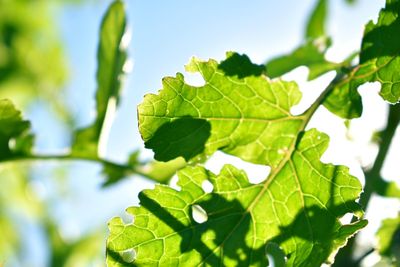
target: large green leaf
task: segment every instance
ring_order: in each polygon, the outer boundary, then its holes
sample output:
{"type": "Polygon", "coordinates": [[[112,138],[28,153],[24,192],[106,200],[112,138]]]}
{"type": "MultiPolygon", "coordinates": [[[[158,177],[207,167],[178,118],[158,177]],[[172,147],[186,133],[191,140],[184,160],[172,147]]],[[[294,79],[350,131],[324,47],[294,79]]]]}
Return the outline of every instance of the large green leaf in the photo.
{"type": "Polygon", "coordinates": [[[120,1],[115,1],[109,7],[102,21],[100,32],[100,40],[97,53],[98,65],[97,74],[96,109],[97,115],[94,124],[86,128],[80,130],[76,133],[73,145],[73,154],[77,155],[83,153],[97,158],[99,147],[99,139],[105,127],[109,127],[110,121],[106,121],[107,115],[114,112],[115,108],[118,103],[121,89],[121,77],[123,74],[123,67],[127,58],[126,47],[121,43],[126,30],[126,17],[123,3],[120,1]]]}
{"type": "Polygon", "coordinates": [[[355,202],[361,191],[361,186],[358,180],[349,174],[346,167],[320,163],[319,159],[328,145],[328,136],[313,129],[299,136],[297,142],[293,141],[288,153],[272,171],[264,182],[257,184],[250,184],[245,173],[227,164],[217,176],[201,167],[188,167],[178,173],[180,192],[167,186],[158,185],[152,190],[145,190],[139,195],[141,207],[130,208],[126,211],[134,216],[133,223],[126,224],[119,218],[115,218],[109,223],[110,233],[107,245],[107,266],[267,266],[266,245],[272,242],[280,246],[287,257],[287,266],[320,266],[323,262],[331,260],[336,251],[346,243],[347,239],[367,224],[362,220],[346,225],[341,224],[338,219],[349,212],[361,215],[360,206],[355,202]],[[197,222],[192,218],[196,209],[203,209],[207,218],[204,222],[197,222]],[[207,194],[201,187],[206,180],[213,184],[213,191],[207,194]]]}
{"type": "Polygon", "coordinates": [[[185,83],[183,75],[178,73],[176,77],[168,77],[163,79],[163,88],[158,95],[148,94],[138,108],[139,118],[139,129],[146,146],[154,150],[156,160],[168,161],[179,156],[184,157],[187,161],[202,154],[210,155],[219,149],[248,161],[273,166],[277,166],[289,147],[294,141],[306,118],[305,116],[294,116],[290,114],[290,108],[299,102],[301,94],[294,82],[271,81],[264,76],[249,76],[239,79],[240,73],[236,72],[234,76],[228,76],[217,62],[213,60],[204,62],[194,58],[186,67],[187,71],[200,72],[206,82],[204,86],[198,87],[191,86],[185,83]]]}
{"type": "Polygon", "coordinates": [[[6,99],[1,99],[0,102],[0,160],[20,153],[27,153],[30,151],[32,144],[32,136],[26,134],[30,126],[29,121],[22,120],[21,112],[15,108],[12,102],[6,99]]]}

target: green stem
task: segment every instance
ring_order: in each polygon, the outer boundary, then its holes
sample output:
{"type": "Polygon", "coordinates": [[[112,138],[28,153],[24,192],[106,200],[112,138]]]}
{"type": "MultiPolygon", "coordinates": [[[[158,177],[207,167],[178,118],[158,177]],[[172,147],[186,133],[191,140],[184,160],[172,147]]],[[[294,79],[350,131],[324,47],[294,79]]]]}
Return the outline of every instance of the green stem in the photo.
{"type": "Polygon", "coordinates": [[[103,165],[107,165],[122,169],[126,171],[128,175],[133,174],[139,175],[143,177],[152,181],[155,181],[153,177],[150,176],[146,173],[137,168],[137,167],[126,164],[122,164],[111,161],[101,158],[87,156],[68,154],[31,154],[29,155],[20,155],[9,157],[4,159],[0,159],[0,163],[24,161],[48,161],[52,160],[71,161],[85,161],[99,163],[103,165]]]}
{"type": "Polygon", "coordinates": [[[381,179],[380,173],[387,155],[389,149],[396,130],[398,125],[400,121],[400,105],[391,105],[389,109],[389,114],[386,128],[382,134],[382,140],[379,145],[379,150],[373,166],[370,170],[365,172],[365,183],[364,192],[361,196],[360,200],[360,204],[365,208],[366,208],[373,192],[374,192],[374,185],[381,179]]]}
{"type": "MultiPolygon", "coordinates": [[[[363,207],[365,211],[372,195],[376,189],[374,185],[381,179],[380,173],[387,155],[394,136],[396,130],[400,122],[400,104],[396,105],[390,105],[389,110],[389,114],[387,119],[387,123],[386,127],[382,133],[382,140],[379,145],[378,154],[376,158],[372,168],[365,172],[365,182],[364,191],[361,196],[359,203],[363,207]]],[[[355,246],[355,236],[349,240],[347,246],[340,250],[335,259],[335,262],[333,266],[342,266],[355,267],[359,267],[362,259],[354,260],[352,258],[355,246]]],[[[357,218],[353,218],[353,222],[354,220],[357,218]]]]}

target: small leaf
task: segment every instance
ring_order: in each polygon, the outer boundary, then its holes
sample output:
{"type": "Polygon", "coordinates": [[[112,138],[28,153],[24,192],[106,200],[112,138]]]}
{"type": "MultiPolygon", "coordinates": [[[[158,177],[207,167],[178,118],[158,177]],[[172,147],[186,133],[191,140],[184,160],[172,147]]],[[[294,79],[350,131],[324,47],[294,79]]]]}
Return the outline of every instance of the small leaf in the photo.
{"type": "Polygon", "coordinates": [[[330,41],[323,38],[313,40],[309,40],[305,43],[297,48],[292,52],[286,55],[276,57],[266,63],[266,71],[268,76],[272,78],[278,77],[296,68],[301,66],[305,66],[309,68],[308,80],[312,80],[316,78],[329,71],[337,69],[339,65],[335,63],[327,61],[324,55],[326,49],[330,46],[330,41]]]}
{"type": "Polygon", "coordinates": [[[316,39],[317,38],[326,35],[325,30],[326,25],[326,20],[328,5],[328,0],[318,0],[318,1],[311,14],[307,23],[306,32],[306,38],[316,39]]]}
{"type": "Polygon", "coordinates": [[[28,129],[29,131],[30,125],[29,121],[22,120],[21,112],[17,110],[11,101],[7,99],[1,99],[0,102],[0,159],[6,158],[16,154],[28,154],[32,147],[33,141],[33,137],[27,134],[28,129]]]}
{"type": "Polygon", "coordinates": [[[121,88],[121,79],[124,72],[123,67],[127,58],[126,47],[122,43],[123,37],[126,32],[126,17],[123,3],[120,1],[114,1],[108,9],[102,21],[100,33],[100,41],[97,53],[98,67],[97,72],[96,111],[97,115],[94,124],[83,129],[78,130],[74,138],[73,149],[73,155],[83,154],[98,157],[100,137],[105,138],[107,136],[101,136],[104,131],[105,127],[110,127],[111,121],[108,121],[118,104],[121,88]]]}
{"type": "Polygon", "coordinates": [[[396,218],[391,218],[383,220],[382,224],[377,233],[376,236],[378,240],[377,249],[380,254],[387,257],[392,258],[394,262],[400,263],[400,215],[396,218]]]}
{"type": "Polygon", "coordinates": [[[135,217],[132,224],[124,224],[120,218],[115,218],[109,223],[110,233],[107,244],[107,266],[129,266],[122,256],[126,250],[135,250],[134,266],[267,266],[266,247],[269,242],[277,244],[284,252],[287,257],[287,266],[320,266],[324,261],[329,261],[339,248],[345,244],[348,238],[366,225],[366,221],[359,220],[347,225],[342,225],[338,219],[350,211],[358,216],[362,214],[360,206],[355,202],[361,191],[361,186],[358,180],[349,174],[346,167],[322,163],[318,160],[328,146],[328,137],[312,129],[303,134],[290,152],[289,157],[283,159],[278,167],[274,168],[265,182],[258,184],[251,184],[244,172],[226,164],[218,176],[201,167],[188,167],[178,172],[180,191],[158,184],[155,189],[142,191],[139,196],[141,207],[132,207],[126,211],[135,217]],[[198,205],[206,212],[206,220],[201,223],[196,222],[192,216],[192,207],[198,205]],[[209,193],[203,192],[202,185],[205,180],[213,184],[213,191],[209,193]]]}
{"type": "Polygon", "coordinates": [[[399,17],[400,11],[400,0],[387,0],[385,8],[380,11],[378,21],[376,24],[371,21],[366,25],[362,42],[361,48],[359,65],[350,73],[348,77],[342,85],[335,88],[324,104],[328,109],[342,117],[351,119],[361,116],[362,108],[361,98],[357,90],[359,86],[367,82],[373,82],[377,81],[381,83],[381,88],[380,95],[387,101],[393,104],[400,101],[400,76],[398,70],[400,66],[400,21],[399,17]],[[339,106],[344,107],[344,111],[340,111],[339,106]]]}
{"type": "Polygon", "coordinates": [[[380,11],[378,21],[375,25],[371,20],[366,26],[362,43],[360,57],[360,68],[357,72],[356,76],[360,81],[360,83],[378,81],[383,85],[380,93],[383,98],[391,103],[396,103],[400,101],[400,76],[398,70],[400,66],[400,20],[399,16],[400,12],[400,0],[387,0],[385,8],[380,11]]]}
{"type": "Polygon", "coordinates": [[[326,108],[334,114],[342,118],[349,119],[357,118],[361,116],[363,108],[361,97],[357,90],[352,89],[352,85],[348,80],[352,78],[347,78],[335,86],[328,96],[326,98],[323,103],[326,108]]]}
{"type": "Polygon", "coordinates": [[[139,167],[140,163],[138,159],[139,154],[138,150],[131,153],[127,162],[123,165],[118,165],[106,162],[104,163],[103,164],[102,174],[106,175],[105,176],[105,180],[102,186],[105,187],[112,185],[120,181],[126,177],[132,174],[134,169],[136,169],[139,167]]]}
{"type": "Polygon", "coordinates": [[[219,68],[228,76],[236,76],[239,78],[244,78],[250,76],[259,76],[265,73],[265,69],[264,65],[259,65],[252,63],[248,56],[243,54],[243,55],[233,52],[227,52],[227,59],[223,61],[219,64],[219,68]]]}

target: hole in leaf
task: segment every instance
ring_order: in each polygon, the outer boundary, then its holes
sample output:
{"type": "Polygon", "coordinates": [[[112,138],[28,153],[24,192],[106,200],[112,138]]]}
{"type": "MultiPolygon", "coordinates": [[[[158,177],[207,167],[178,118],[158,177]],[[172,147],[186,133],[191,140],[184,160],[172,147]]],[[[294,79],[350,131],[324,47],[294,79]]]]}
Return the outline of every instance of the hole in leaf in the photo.
{"type": "Polygon", "coordinates": [[[243,169],[246,173],[250,182],[254,184],[260,183],[264,181],[268,176],[271,170],[269,166],[250,163],[242,160],[241,159],[224,153],[220,151],[215,152],[206,163],[206,168],[210,170],[214,173],[219,173],[225,164],[231,164],[239,169],[243,169]]]}
{"type": "Polygon", "coordinates": [[[265,250],[267,258],[268,258],[269,266],[279,267],[283,267],[286,266],[286,260],[287,260],[286,256],[283,251],[279,246],[278,244],[271,242],[267,244],[265,250]]]}
{"type": "Polygon", "coordinates": [[[204,182],[203,180],[202,187],[203,191],[206,193],[211,193],[213,191],[214,187],[212,183],[210,181],[206,180],[204,182]]]}
{"type": "Polygon", "coordinates": [[[124,261],[128,263],[132,263],[135,260],[136,256],[136,251],[133,249],[130,249],[120,252],[121,257],[124,261]]]}
{"type": "Polygon", "coordinates": [[[185,78],[184,76],[185,83],[191,86],[197,87],[201,87],[205,85],[206,83],[202,75],[198,72],[193,73],[189,72],[187,73],[185,73],[185,78]]]}
{"type": "Polygon", "coordinates": [[[11,150],[15,149],[16,144],[16,140],[13,138],[11,138],[8,143],[8,145],[11,150]]]}
{"type": "Polygon", "coordinates": [[[169,186],[174,189],[178,191],[182,190],[181,189],[181,188],[178,184],[179,179],[177,175],[175,173],[174,177],[173,175],[169,183],[169,186]]]}
{"type": "Polygon", "coordinates": [[[134,221],[134,216],[127,211],[121,215],[121,219],[125,225],[132,224],[134,221]]]}
{"type": "Polygon", "coordinates": [[[193,205],[192,208],[192,216],[195,222],[196,221],[198,223],[203,223],[207,221],[208,220],[208,216],[204,209],[201,206],[197,205],[193,205]]]}
{"type": "Polygon", "coordinates": [[[350,223],[352,219],[354,214],[352,213],[347,213],[339,219],[340,223],[344,225],[344,224],[348,224],[350,223]]]}

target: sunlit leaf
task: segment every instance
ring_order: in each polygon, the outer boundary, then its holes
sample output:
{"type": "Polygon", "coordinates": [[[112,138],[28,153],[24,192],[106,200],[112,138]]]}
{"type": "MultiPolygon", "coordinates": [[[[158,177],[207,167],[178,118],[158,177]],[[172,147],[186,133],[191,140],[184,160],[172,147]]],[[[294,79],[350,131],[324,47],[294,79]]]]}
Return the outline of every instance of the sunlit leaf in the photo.
{"type": "Polygon", "coordinates": [[[367,82],[379,82],[381,85],[380,95],[386,100],[391,103],[396,103],[400,101],[400,75],[398,70],[400,66],[400,21],[399,17],[400,11],[400,1],[396,0],[387,0],[385,8],[380,11],[378,20],[376,24],[371,21],[366,25],[362,42],[359,65],[350,73],[348,79],[340,86],[336,87],[324,105],[333,112],[345,118],[355,118],[361,116],[362,108],[361,98],[357,90],[359,86],[367,82]]]}
{"type": "Polygon", "coordinates": [[[247,161],[275,166],[279,163],[290,145],[295,139],[299,130],[306,119],[304,116],[294,116],[290,114],[290,108],[299,102],[301,94],[294,82],[271,81],[264,76],[249,76],[239,80],[237,73],[232,76],[226,75],[218,63],[213,60],[204,62],[194,58],[186,69],[193,72],[200,72],[205,80],[205,86],[195,87],[185,84],[183,75],[178,73],[176,77],[168,77],[163,79],[163,88],[158,95],[150,94],[145,96],[144,100],[138,107],[140,132],[147,148],[152,148],[155,153],[155,159],[161,161],[168,161],[180,156],[184,157],[187,161],[201,154],[210,155],[219,149],[230,154],[238,156],[247,161]]]}
{"type": "Polygon", "coordinates": [[[323,262],[331,260],[336,251],[345,244],[346,240],[367,224],[362,220],[343,226],[338,219],[348,212],[361,216],[361,209],[355,201],[361,192],[361,186],[358,180],[350,175],[346,167],[320,163],[319,159],[328,145],[328,136],[311,129],[299,138],[295,147],[291,147],[288,156],[275,167],[267,179],[259,184],[251,184],[248,180],[246,174],[227,164],[218,176],[201,167],[188,167],[178,173],[181,190],[177,191],[167,186],[159,185],[152,190],[145,190],[139,196],[141,206],[130,208],[126,211],[134,216],[134,223],[126,224],[119,218],[115,218],[109,223],[110,235],[107,245],[107,262],[109,266],[189,266],[267,266],[266,245],[271,242],[277,244],[287,256],[287,266],[320,266],[323,262]],[[199,223],[192,217],[197,205],[204,211],[205,222],[199,223]],[[210,193],[203,192],[202,185],[207,180],[212,183],[214,190],[210,193]]]}

